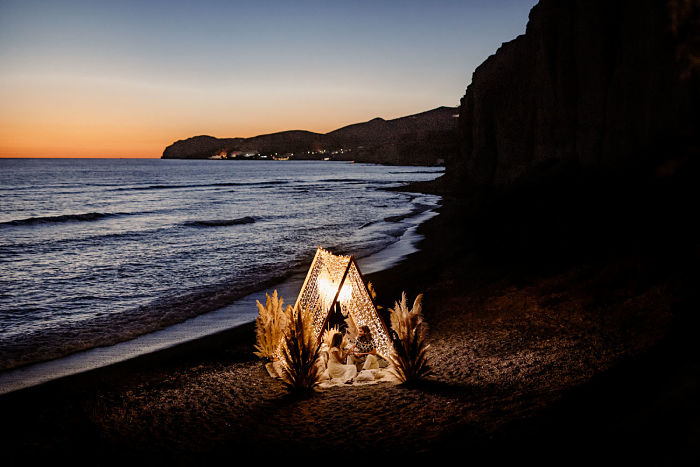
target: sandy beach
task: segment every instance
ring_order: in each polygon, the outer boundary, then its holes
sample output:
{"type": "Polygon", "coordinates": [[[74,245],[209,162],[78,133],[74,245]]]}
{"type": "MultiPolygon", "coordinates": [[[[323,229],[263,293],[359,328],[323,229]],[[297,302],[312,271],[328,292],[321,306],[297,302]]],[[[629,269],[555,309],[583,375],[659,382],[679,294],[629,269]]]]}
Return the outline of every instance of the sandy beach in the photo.
{"type": "Polygon", "coordinates": [[[361,450],[372,454],[441,456],[459,453],[469,459],[500,461],[525,458],[554,463],[564,454],[566,464],[622,461],[687,462],[698,457],[694,447],[698,432],[697,377],[699,368],[682,341],[668,336],[685,331],[674,328],[668,280],[651,281],[641,286],[630,275],[640,267],[637,261],[592,262],[543,274],[524,274],[514,269],[465,267],[472,261],[466,251],[443,249],[444,244],[453,244],[460,232],[451,223],[449,198],[440,215],[422,225],[421,251],[392,269],[369,275],[378,292],[378,303],[387,309],[404,289],[412,300],[419,291],[425,293],[424,314],[430,328],[432,378],[411,387],[388,384],[327,388],[307,397],[289,397],[279,381],[271,379],[253,352],[253,325],[247,325],[97,370],[68,377],[0,397],[2,453],[12,459],[60,459],[93,465],[164,460],[187,464],[220,457],[234,458],[241,450],[268,458],[304,453],[353,456],[361,450]]]}

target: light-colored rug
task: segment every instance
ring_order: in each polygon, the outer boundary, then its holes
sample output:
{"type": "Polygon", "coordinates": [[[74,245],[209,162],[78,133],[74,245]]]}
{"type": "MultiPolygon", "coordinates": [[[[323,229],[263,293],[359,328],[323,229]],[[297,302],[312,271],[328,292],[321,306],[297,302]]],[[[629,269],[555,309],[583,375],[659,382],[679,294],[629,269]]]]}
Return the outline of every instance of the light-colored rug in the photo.
{"type": "Polygon", "coordinates": [[[343,378],[328,378],[326,374],[323,374],[326,376],[319,385],[320,388],[325,388],[339,386],[360,386],[376,384],[383,382],[397,383],[397,382],[394,376],[387,369],[367,369],[359,372],[351,384],[346,383],[343,378]]]}
{"type": "MultiPolygon", "coordinates": [[[[358,386],[371,385],[385,382],[390,383],[396,383],[398,382],[388,369],[378,369],[364,369],[358,373],[350,384],[345,382],[344,378],[329,378],[327,370],[323,372],[319,386],[321,388],[326,388],[340,386],[358,386]]],[[[269,375],[274,378],[280,378],[281,370],[279,362],[266,363],[265,367],[269,375]]]]}

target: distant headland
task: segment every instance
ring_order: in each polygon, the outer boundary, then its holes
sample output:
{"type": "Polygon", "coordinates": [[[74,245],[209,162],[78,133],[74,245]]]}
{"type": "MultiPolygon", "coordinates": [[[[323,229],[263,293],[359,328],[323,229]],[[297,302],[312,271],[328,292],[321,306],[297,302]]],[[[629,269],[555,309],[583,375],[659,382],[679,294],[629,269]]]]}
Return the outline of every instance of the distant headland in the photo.
{"type": "Polygon", "coordinates": [[[166,147],[162,159],[278,160],[334,160],[364,162],[398,165],[443,165],[458,149],[457,131],[458,107],[443,107],[391,120],[376,118],[366,122],[349,125],[325,134],[299,130],[286,131],[247,138],[219,138],[203,135],[180,140],[166,147]]]}

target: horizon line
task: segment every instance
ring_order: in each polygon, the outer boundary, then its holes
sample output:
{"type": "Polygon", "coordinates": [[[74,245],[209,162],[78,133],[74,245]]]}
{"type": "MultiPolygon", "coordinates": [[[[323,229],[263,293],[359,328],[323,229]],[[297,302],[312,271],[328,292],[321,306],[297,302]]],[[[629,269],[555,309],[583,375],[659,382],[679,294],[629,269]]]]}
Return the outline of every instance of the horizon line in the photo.
{"type": "MultiPolygon", "coordinates": [[[[351,126],[367,123],[376,119],[381,119],[385,121],[391,121],[419,115],[440,109],[447,108],[459,110],[460,105],[439,105],[429,109],[395,117],[386,117],[376,116],[367,120],[345,124],[325,132],[305,129],[270,130],[266,130],[250,136],[237,136],[231,137],[213,136],[207,133],[203,133],[190,136],[176,140],[164,147],[166,148],[178,141],[190,139],[199,136],[211,136],[218,139],[231,139],[238,138],[247,139],[271,135],[279,133],[296,132],[304,132],[315,133],[323,135],[351,126]]],[[[57,159],[59,158],[72,159],[149,159],[162,158],[162,154],[158,155],[136,155],[132,156],[118,155],[90,155],[86,156],[70,155],[60,156],[62,155],[0,155],[1,159],[57,159]]]]}
{"type": "Polygon", "coordinates": [[[54,155],[48,156],[38,156],[34,155],[30,156],[8,155],[0,155],[0,159],[55,159],[59,158],[72,159],[160,159],[162,156],[93,156],[58,156],[54,155]]]}

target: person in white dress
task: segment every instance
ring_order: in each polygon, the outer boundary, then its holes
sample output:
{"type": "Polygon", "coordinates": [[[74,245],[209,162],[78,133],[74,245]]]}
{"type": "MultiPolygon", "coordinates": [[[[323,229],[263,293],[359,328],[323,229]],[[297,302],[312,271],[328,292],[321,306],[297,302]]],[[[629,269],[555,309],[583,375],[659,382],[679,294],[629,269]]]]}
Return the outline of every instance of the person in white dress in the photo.
{"type": "Polygon", "coordinates": [[[328,365],[327,367],[330,378],[343,380],[347,384],[352,384],[357,374],[357,369],[355,365],[351,364],[347,364],[347,359],[348,353],[342,349],[342,342],[343,338],[341,333],[338,332],[333,335],[329,351],[328,365]]]}

